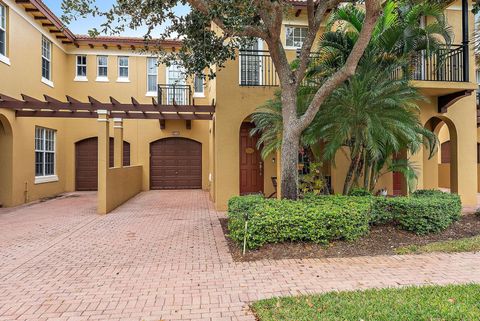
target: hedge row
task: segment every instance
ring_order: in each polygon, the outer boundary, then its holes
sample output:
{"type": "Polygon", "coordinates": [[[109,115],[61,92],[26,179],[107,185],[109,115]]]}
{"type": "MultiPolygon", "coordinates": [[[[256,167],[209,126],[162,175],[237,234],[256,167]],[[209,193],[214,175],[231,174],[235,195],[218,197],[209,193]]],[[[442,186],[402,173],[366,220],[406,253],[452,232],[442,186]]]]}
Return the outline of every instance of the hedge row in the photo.
{"type": "Polygon", "coordinates": [[[353,241],[368,233],[370,224],[380,224],[394,222],[404,229],[419,234],[438,232],[446,228],[461,216],[461,204],[459,196],[435,191],[420,191],[409,197],[402,197],[392,198],[365,196],[311,196],[299,201],[265,199],[260,196],[252,196],[234,197],[229,201],[228,218],[229,237],[241,244],[244,240],[245,232],[245,221],[248,221],[247,232],[247,248],[252,249],[258,248],[266,244],[291,241],[308,241],[324,244],[341,239],[353,241]]]}

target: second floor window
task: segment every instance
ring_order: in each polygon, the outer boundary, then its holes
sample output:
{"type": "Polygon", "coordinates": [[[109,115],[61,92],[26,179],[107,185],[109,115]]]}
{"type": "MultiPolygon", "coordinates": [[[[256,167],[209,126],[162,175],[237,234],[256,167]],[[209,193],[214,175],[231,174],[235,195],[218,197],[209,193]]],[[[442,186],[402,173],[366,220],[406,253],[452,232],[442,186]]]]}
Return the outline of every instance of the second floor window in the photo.
{"type": "Polygon", "coordinates": [[[52,176],[55,175],[55,137],[56,133],[55,130],[39,127],[35,127],[35,176],[38,177],[52,176]]]}
{"type": "Polygon", "coordinates": [[[51,50],[52,44],[49,40],[44,37],[42,37],[42,78],[49,80],[51,80],[51,50]]]}
{"type": "Polygon", "coordinates": [[[100,78],[108,78],[108,57],[106,56],[98,56],[97,59],[97,68],[98,66],[97,77],[100,78]]]}
{"type": "Polygon", "coordinates": [[[123,79],[128,79],[129,77],[129,58],[127,57],[119,57],[118,60],[119,71],[118,74],[118,78],[123,79]]]}
{"type": "Polygon", "coordinates": [[[157,88],[158,80],[157,82],[158,76],[157,59],[155,58],[147,58],[147,92],[150,93],[155,93],[157,92],[157,88]]]}
{"type": "Polygon", "coordinates": [[[301,48],[305,39],[307,34],[308,28],[304,27],[291,26],[287,26],[285,30],[286,36],[286,46],[288,47],[297,48],[301,48]]]}
{"type": "Polygon", "coordinates": [[[7,13],[6,6],[1,3],[0,4],[0,55],[6,56],[7,34],[7,16],[6,18],[7,13]]]}
{"type": "Polygon", "coordinates": [[[87,56],[85,55],[80,55],[76,57],[78,58],[77,59],[76,76],[79,77],[86,77],[87,75],[87,56]]]}
{"type": "Polygon", "coordinates": [[[198,75],[196,74],[194,78],[194,94],[198,96],[203,96],[204,94],[204,79],[202,75],[198,75]]]}

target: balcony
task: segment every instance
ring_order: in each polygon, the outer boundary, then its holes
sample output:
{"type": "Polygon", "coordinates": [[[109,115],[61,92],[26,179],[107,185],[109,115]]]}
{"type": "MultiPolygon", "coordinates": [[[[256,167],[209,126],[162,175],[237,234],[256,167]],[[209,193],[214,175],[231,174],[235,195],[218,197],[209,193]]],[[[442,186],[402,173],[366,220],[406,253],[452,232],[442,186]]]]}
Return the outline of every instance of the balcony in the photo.
{"type": "Polygon", "coordinates": [[[158,105],[175,105],[179,106],[192,105],[192,90],[190,85],[182,84],[158,84],[158,105]]]}
{"type": "MultiPolygon", "coordinates": [[[[451,82],[456,83],[468,82],[468,70],[464,70],[464,53],[465,47],[462,45],[445,46],[437,52],[428,54],[427,52],[423,51],[411,59],[408,68],[399,68],[393,72],[392,77],[397,79],[401,77],[406,77],[410,80],[415,81],[451,82]]],[[[240,86],[279,86],[279,82],[275,67],[268,51],[264,50],[240,50],[239,55],[240,73],[239,82],[240,86]]],[[[312,68],[318,61],[318,53],[311,53],[311,63],[312,68]]],[[[314,78],[312,81],[305,82],[304,85],[309,85],[317,83],[314,78]]]]}
{"type": "Polygon", "coordinates": [[[451,45],[440,49],[439,51],[428,55],[424,50],[410,60],[410,64],[408,70],[404,68],[400,68],[395,71],[393,77],[397,78],[405,76],[410,80],[419,81],[461,82],[468,82],[468,70],[463,70],[465,69],[463,57],[465,49],[463,45],[451,45]]]}
{"type": "Polygon", "coordinates": [[[239,50],[240,77],[239,82],[240,86],[262,86],[264,87],[279,86],[279,81],[277,73],[269,52],[264,50],[239,50]]]}

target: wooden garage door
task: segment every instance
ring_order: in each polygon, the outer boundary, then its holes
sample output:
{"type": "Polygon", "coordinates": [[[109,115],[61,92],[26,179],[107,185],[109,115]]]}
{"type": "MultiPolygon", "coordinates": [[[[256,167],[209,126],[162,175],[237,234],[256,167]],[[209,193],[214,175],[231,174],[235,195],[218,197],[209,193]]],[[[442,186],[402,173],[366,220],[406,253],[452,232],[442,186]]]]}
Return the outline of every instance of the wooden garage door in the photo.
{"type": "Polygon", "coordinates": [[[153,142],[150,146],[150,187],[152,190],[165,189],[202,189],[202,147],[201,143],[191,140],[183,138],[168,138],[153,142]]]}
{"type": "MultiPolygon", "coordinates": [[[[98,188],[98,141],[96,137],[90,138],[80,141],[75,144],[75,147],[76,191],[96,191],[98,188]]],[[[124,141],[124,145],[123,166],[130,166],[130,144],[124,141]]],[[[109,161],[109,166],[114,167],[114,142],[113,138],[110,138],[109,161]]]]}

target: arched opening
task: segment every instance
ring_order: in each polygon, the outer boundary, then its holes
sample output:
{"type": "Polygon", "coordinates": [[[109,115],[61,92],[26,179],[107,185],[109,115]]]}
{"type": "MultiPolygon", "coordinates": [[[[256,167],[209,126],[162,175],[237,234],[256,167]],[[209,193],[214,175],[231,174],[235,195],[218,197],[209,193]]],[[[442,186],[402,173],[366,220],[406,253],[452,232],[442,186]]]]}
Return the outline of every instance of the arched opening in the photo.
{"type": "Polygon", "coordinates": [[[437,154],[430,158],[426,149],[424,149],[423,164],[423,184],[425,189],[435,189],[442,188],[447,189],[454,193],[458,193],[458,166],[457,143],[457,131],[455,126],[451,120],[444,116],[436,116],[428,120],[424,127],[434,132],[439,137],[440,145],[437,154]]]}
{"type": "MultiPolygon", "coordinates": [[[[84,139],[75,143],[75,187],[77,191],[96,191],[98,188],[98,137],[92,137],[90,138],[84,139]]],[[[123,166],[130,166],[130,143],[123,141],[123,166]]],[[[109,148],[109,166],[114,168],[114,138],[110,137],[109,148]]]]}
{"type": "Polygon", "coordinates": [[[250,135],[251,130],[255,127],[248,117],[247,119],[243,121],[240,128],[239,143],[239,166],[240,170],[239,174],[240,190],[240,195],[257,194],[264,194],[264,163],[260,151],[257,146],[259,135],[250,135]]]}
{"type": "Polygon", "coordinates": [[[150,189],[155,190],[195,189],[202,189],[202,144],[192,139],[176,137],[162,139],[155,141],[150,144],[150,189]]]}
{"type": "Polygon", "coordinates": [[[7,118],[0,114],[0,183],[0,207],[5,206],[9,206],[12,200],[12,169],[13,149],[12,151],[13,139],[12,128],[7,118]]]}

